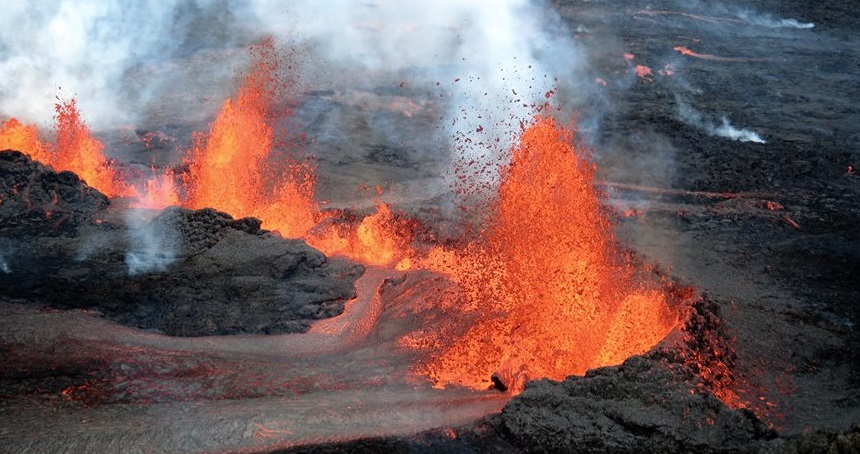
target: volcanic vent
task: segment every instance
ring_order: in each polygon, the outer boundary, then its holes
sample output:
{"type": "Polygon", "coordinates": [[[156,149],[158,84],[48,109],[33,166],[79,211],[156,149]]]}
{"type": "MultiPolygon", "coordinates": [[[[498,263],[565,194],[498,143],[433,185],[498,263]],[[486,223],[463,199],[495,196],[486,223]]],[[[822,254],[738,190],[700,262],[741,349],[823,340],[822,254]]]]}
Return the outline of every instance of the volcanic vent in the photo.
{"type": "MultiPolygon", "coordinates": [[[[57,145],[39,141],[34,128],[9,119],[0,134],[5,143],[23,149],[30,157],[11,150],[3,153],[3,207],[9,270],[2,275],[5,297],[57,308],[94,310],[117,322],[174,336],[205,336],[244,333],[306,332],[311,320],[337,316],[343,321],[316,325],[299,337],[272,341],[288,356],[348,359],[355,348],[395,349],[398,353],[386,366],[400,368],[401,386],[420,387],[423,380],[437,389],[460,385],[477,390],[520,391],[528,379],[543,377],[559,379],[648,351],[675,326],[682,301],[668,297],[665,284],[635,267],[614,242],[609,217],[594,187],[594,166],[583,146],[574,144],[573,133],[546,116],[536,116],[526,124],[499,177],[499,186],[488,202],[489,213],[470,213],[473,234],[438,242],[439,230],[380,201],[375,213],[319,209],[313,199],[315,175],[311,164],[286,163],[275,169],[268,159],[276,141],[273,109],[279,92],[276,53],[271,40],[254,47],[253,65],[236,98],[225,101],[208,134],[197,134],[182,167],[136,178],[102,155],[103,147],[80,120],[74,101],[58,105],[57,145]],[[109,199],[68,171],[96,167],[92,180],[114,197],[109,199]],[[345,300],[356,297],[372,306],[343,312],[345,300]],[[409,320],[390,320],[390,305],[412,314],[409,320]],[[283,237],[302,236],[335,257],[327,258],[300,240],[283,237]],[[353,286],[366,266],[379,267],[365,277],[371,284],[353,286]],[[393,297],[372,286],[407,286],[393,297]],[[283,349],[303,339],[309,344],[289,353],[283,349]],[[159,199],[188,207],[158,208],[159,199]],[[379,330],[388,338],[376,345],[379,330]],[[227,214],[256,217],[235,220],[227,214]]],[[[116,392],[130,378],[102,370],[87,372],[100,378],[66,388],[62,395],[92,403],[139,400],[139,396],[116,392]]],[[[143,343],[182,351],[193,345],[158,335],[143,343]]],[[[247,348],[221,337],[228,351],[247,348]]],[[[114,362],[113,352],[105,351],[100,361],[114,362]]],[[[96,337],[109,345],[117,334],[96,337]]],[[[304,389],[304,385],[284,385],[283,391],[304,389]]],[[[370,372],[360,368],[353,372],[361,378],[370,372]]]]}
{"type": "MultiPolygon", "coordinates": [[[[774,297],[760,275],[738,273],[732,262],[759,263],[731,242],[747,233],[792,242],[791,236],[815,226],[804,189],[766,190],[752,186],[761,167],[736,180],[712,182],[679,155],[697,152],[719,167],[730,149],[779,156],[763,146],[789,147],[770,131],[737,128],[728,120],[753,124],[753,116],[722,112],[699,98],[701,65],[773,64],[778,58],[758,56],[752,46],[735,53],[707,46],[738,31],[745,39],[788,40],[813,28],[806,23],[720,9],[698,11],[630,5],[610,16],[603,5],[513,1],[409,10],[387,3],[342,7],[321,28],[302,3],[285,9],[257,2],[241,7],[202,5],[172,8],[170,36],[183,45],[140,46],[120,72],[91,72],[99,87],[121,88],[93,105],[90,90],[56,100],[53,129],[37,127],[45,110],[0,101],[0,287],[1,414],[4,422],[0,445],[14,452],[140,450],[213,452],[385,448],[526,451],[637,452],[741,451],[792,446],[777,431],[826,426],[792,415],[790,404],[812,409],[816,389],[802,382],[837,362],[797,360],[758,331],[792,338],[790,323],[771,328],[760,314],[774,297]],[[656,24],[667,33],[620,39],[612,35],[617,22],[656,24]],[[104,106],[141,110],[106,118],[104,106]],[[201,24],[223,22],[220,34],[201,24]]],[[[852,328],[837,314],[811,318],[799,304],[772,312],[818,323],[797,356],[811,359],[813,346],[829,346],[822,358],[837,357],[852,328]]],[[[128,45],[120,35],[97,49],[115,56],[128,45]]],[[[851,400],[833,387],[822,396],[853,410],[851,400]]],[[[857,163],[833,155],[849,179],[857,163]]],[[[95,21],[92,26],[103,40],[112,21],[95,21]]],[[[841,380],[852,373],[834,366],[841,380]]]]}

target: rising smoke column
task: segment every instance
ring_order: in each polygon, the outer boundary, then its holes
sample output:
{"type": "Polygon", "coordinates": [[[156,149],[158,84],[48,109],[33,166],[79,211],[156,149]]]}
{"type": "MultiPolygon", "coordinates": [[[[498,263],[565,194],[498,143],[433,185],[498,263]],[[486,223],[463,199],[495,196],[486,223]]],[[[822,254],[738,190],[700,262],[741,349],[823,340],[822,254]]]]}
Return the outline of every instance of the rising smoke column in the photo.
{"type": "MultiPolygon", "coordinates": [[[[561,104],[576,109],[580,94],[587,91],[577,77],[586,63],[584,54],[553,7],[545,1],[516,0],[459,2],[451,0],[431,2],[403,2],[390,0],[371,2],[338,1],[328,2],[324,14],[315,2],[306,0],[287,3],[259,0],[252,5],[257,17],[273,35],[307,48],[313,60],[309,68],[302,68],[310,84],[326,81],[336,87],[356,88],[403,87],[424,93],[446,111],[439,119],[439,126],[450,140],[448,148],[454,150],[454,160],[462,159],[485,171],[469,177],[491,192],[498,180],[495,165],[504,159],[519,131],[520,123],[528,120],[551,92],[561,104]]],[[[401,131],[385,131],[387,136],[396,138],[401,131]]],[[[450,184],[456,184],[456,178],[452,170],[450,184]]]]}
{"type": "MultiPolygon", "coordinates": [[[[40,126],[52,116],[51,106],[58,95],[64,98],[75,97],[80,101],[80,109],[87,114],[89,125],[97,131],[138,123],[151,102],[172,85],[184,85],[202,93],[206,93],[189,81],[176,81],[170,74],[150,73],[134,77],[139,68],[157,66],[209,46],[245,45],[254,39],[241,25],[246,15],[245,8],[218,0],[167,0],[156,2],[131,2],[119,0],[47,0],[36,2],[14,1],[4,3],[0,21],[2,29],[16,32],[0,35],[0,73],[5,74],[0,83],[0,117],[16,115],[23,123],[36,123],[40,126]]],[[[234,66],[223,64],[207,68],[204,74],[196,75],[196,80],[231,81],[234,66]]]]}

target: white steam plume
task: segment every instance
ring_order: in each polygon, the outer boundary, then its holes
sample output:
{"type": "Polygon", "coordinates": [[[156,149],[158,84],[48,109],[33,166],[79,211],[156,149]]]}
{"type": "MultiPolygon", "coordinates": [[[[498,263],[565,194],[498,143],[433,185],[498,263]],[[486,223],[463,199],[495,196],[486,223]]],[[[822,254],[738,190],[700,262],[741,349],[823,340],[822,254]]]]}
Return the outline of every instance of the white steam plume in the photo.
{"type": "MultiPolygon", "coordinates": [[[[481,0],[462,2],[453,0],[406,2],[395,0],[364,1],[334,0],[322,4],[311,0],[292,1],[254,0],[239,5],[221,0],[130,2],[119,0],[51,0],[43,2],[14,1],[4,7],[0,28],[21,31],[0,36],[0,116],[15,116],[26,122],[45,123],[52,119],[55,96],[76,97],[88,124],[98,131],[137,123],[152,101],[168,95],[188,98],[187,89],[175,90],[176,86],[189,87],[197,95],[221,100],[231,95],[228,80],[235,78],[236,58],[218,60],[207,69],[177,68],[174,57],[187,57],[206,47],[244,46],[263,35],[274,35],[279,42],[308,48],[311,60],[298,77],[313,81],[338,81],[351,89],[404,82],[444,103],[449,113],[441,120],[450,135],[458,132],[468,136],[455,144],[462,152],[476,158],[507,149],[520,124],[534,113],[532,105],[546,102],[544,95],[551,90],[567,98],[561,103],[573,110],[591,92],[578,84],[585,57],[553,7],[544,0],[481,0]]],[[[179,111],[178,103],[166,101],[156,108],[160,122],[177,122],[184,118],[165,119],[163,106],[179,111]]]]}
{"type": "MultiPolygon", "coordinates": [[[[13,0],[4,3],[0,17],[0,27],[5,30],[0,39],[0,117],[14,116],[28,123],[46,124],[52,119],[57,95],[63,98],[75,97],[89,125],[98,130],[135,122],[152,89],[161,85],[162,80],[148,80],[145,87],[128,87],[126,76],[140,64],[162,62],[202,43],[200,39],[194,42],[192,34],[205,27],[215,30],[228,30],[233,16],[222,11],[222,3],[215,0],[140,2],[117,0],[52,0],[36,2],[13,0]],[[209,23],[195,23],[201,18],[210,19],[209,23]]],[[[204,36],[206,40],[217,41],[211,36],[204,36]]],[[[225,71],[225,78],[233,74],[225,71]]]]}
{"type": "Polygon", "coordinates": [[[781,19],[775,18],[769,14],[758,14],[746,11],[736,14],[739,18],[751,24],[769,28],[782,28],[805,29],[809,29],[814,28],[815,24],[813,23],[801,22],[794,19],[781,19]]]}
{"type": "MultiPolygon", "coordinates": [[[[573,89],[584,61],[582,53],[552,6],[542,1],[518,0],[440,1],[406,2],[391,0],[360,2],[344,0],[327,2],[324,12],[316,1],[302,0],[287,3],[261,0],[253,4],[259,18],[276,36],[291,36],[312,49],[324,77],[333,78],[330,73],[343,75],[344,84],[398,87],[399,82],[405,82],[409,88],[422,90],[443,105],[446,112],[440,124],[453,140],[451,146],[458,155],[474,162],[475,167],[498,162],[499,155],[508,150],[521,125],[535,114],[535,107],[547,101],[546,94],[555,89],[557,96],[567,96],[570,105],[584,99],[584,90],[573,89]]],[[[490,181],[493,175],[484,175],[490,181]]]]}
{"type": "Polygon", "coordinates": [[[721,123],[718,124],[709,119],[705,118],[703,114],[691,106],[678,96],[676,96],[676,103],[678,106],[678,115],[686,123],[698,128],[705,130],[708,134],[743,142],[753,142],[763,144],[767,142],[760,135],[753,131],[745,129],[739,129],[733,126],[725,116],[721,118],[721,123]]]}
{"type": "Polygon", "coordinates": [[[125,262],[128,268],[128,273],[132,276],[163,271],[176,260],[175,243],[179,237],[178,232],[172,231],[166,232],[163,225],[151,222],[152,210],[138,209],[132,209],[127,212],[126,221],[129,238],[129,247],[125,257],[125,262]]]}
{"type": "Polygon", "coordinates": [[[739,129],[730,124],[730,123],[726,117],[722,117],[722,121],[720,125],[715,128],[709,126],[709,129],[713,128],[713,134],[723,137],[743,142],[753,142],[763,144],[767,142],[758,135],[758,134],[752,131],[744,129],[739,129]]]}

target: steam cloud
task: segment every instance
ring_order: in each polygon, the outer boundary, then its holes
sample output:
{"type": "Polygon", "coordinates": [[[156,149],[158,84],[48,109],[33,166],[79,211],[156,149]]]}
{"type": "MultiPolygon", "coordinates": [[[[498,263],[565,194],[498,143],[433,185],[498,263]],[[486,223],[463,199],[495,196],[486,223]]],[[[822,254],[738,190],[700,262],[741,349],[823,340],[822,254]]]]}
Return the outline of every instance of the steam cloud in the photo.
{"type": "Polygon", "coordinates": [[[211,45],[222,45],[236,38],[200,30],[231,30],[237,18],[231,12],[222,10],[223,2],[212,0],[189,2],[175,0],[153,3],[116,0],[56,0],[43,2],[7,2],[0,18],[0,27],[13,33],[4,33],[0,40],[0,73],[5,74],[0,84],[0,116],[14,116],[28,123],[46,124],[51,120],[56,97],[76,97],[89,125],[97,129],[113,128],[136,121],[140,112],[165,82],[164,78],[150,77],[144,86],[137,86],[127,79],[140,65],[162,63],[185,52],[197,50],[207,42],[211,45]],[[211,20],[204,28],[201,19],[211,20]],[[195,39],[193,33],[204,33],[195,39]]]}
{"type": "MultiPolygon", "coordinates": [[[[326,90],[362,89],[379,93],[380,87],[407,87],[406,97],[416,93],[436,101],[439,136],[451,138],[445,149],[490,170],[481,176],[489,189],[496,180],[493,163],[502,162],[520,128],[551,95],[554,105],[577,111],[593,97],[592,84],[580,85],[587,58],[553,7],[543,0],[497,0],[413,2],[332,0],[323,6],[312,0],[293,1],[257,0],[239,4],[217,0],[134,2],[115,0],[58,0],[43,2],[15,2],[4,6],[0,28],[22,31],[0,36],[0,116],[45,125],[52,119],[55,97],[76,97],[87,122],[97,132],[146,122],[152,110],[159,111],[157,125],[188,120],[188,109],[210,118],[222,100],[232,95],[237,72],[247,61],[246,46],[263,35],[273,35],[278,43],[300,50],[302,61],[293,62],[297,83],[326,90]],[[196,69],[188,67],[209,49],[218,55],[196,69]],[[203,106],[202,97],[216,100],[214,104],[203,106]],[[175,96],[188,102],[171,101],[175,96]]],[[[174,259],[166,245],[172,242],[148,230],[136,214],[127,219],[134,232],[126,262],[132,275],[162,269],[174,259]]],[[[395,137],[404,132],[387,130],[380,133],[395,137]]],[[[387,125],[373,124],[374,128],[386,129],[387,125]]],[[[439,156],[440,163],[451,156],[439,156]]]]}
{"type": "Polygon", "coordinates": [[[148,210],[138,209],[131,209],[126,216],[126,222],[129,228],[129,249],[126,253],[125,260],[129,275],[133,276],[166,270],[168,266],[176,260],[175,243],[179,237],[178,231],[165,231],[164,226],[151,222],[148,210]]]}
{"type": "MultiPolygon", "coordinates": [[[[253,9],[268,30],[276,36],[294,36],[318,56],[318,64],[327,71],[350,75],[349,86],[361,85],[365,77],[377,85],[396,87],[403,81],[411,88],[422,88],[447,110],[439,126],[453,139],[449,147],[478,167],[497,160],[500,154],[508,150],[523,121],[535,114],[535,107],[545,103],[550,91],[566,98],[565,105],[576,106],[583,104],[589,91],[580,86],[573,86],[584,66],[585,56],[553,8],[541,1],[505,0],[410,2],[391,1],[357,2],[346,0],[328,2],[324,19],[316,2],[306,0],[286,3],[262,0],[255,3],[253,9]]],[[[493,174],[484,178],[494,180],[493,174]]]]}
{"type": "MultiPolygon", "coordinates": [[[[54,100],[58,93],[76,96],[89,124],[98,130],[134,122],[137,111],[156,95],[165,81],[156,78],[142,85],[128,79],[143,65],[155,65],[210,47],[244,45],[263,35],[273,35],[281,41],[308,45],[321,67],[317,74],[343,70],[406,75],[410,84],[440,82],[450,93],[452,109],[477,109],[460,129],[518,119],[531,113],[527,105],[539,101],[546,92],[555,87],[554,76],[572,77],[583,59],[554,10],[542,1],[517,0],[460,2],[452,1],[407,3],[396,1],[361,2],[338,0],[326,3],[324,13],[317,2],[302,0],[288,3],[268,0],[258,0],[239,6],[216,0],[166,1],[153,4],[107,0],[59,0],[44,2],[17,2],[4,6],[0,27],[25,32],[0,36],[0,70],[5,76],[0,85],[0,115],[15,116],[27,122],[46,122],[52,117],[54,100]]],[[[225,71],[222,77],[233,78],[233,71],[225,71]]],[[[223,99],[231,93],[215,94],[223,99]]]]}
{"type": "Polygon", "coordinates": [[[746,142],[753,142],[763,144],[767,142],[755,132],[745,129],[739,129],[732,125],[725,116],[721,118],[721,122],[718,124],[707,118],[700,112],[695,109],[678,96],[676,96],[676,102],[678,106],[678,115],[686,123],[699,128],[711,135],[722,137],[737,141],[746,142]]]}
{"type": "Polygon", "coordinates": [[[771,28],[783,28],[806,29],[814,28],[815,24],[811,23],[801,22],[794,19],[779,19],[767,14],[757,14],[745,11],[737,15],[739,18],[751,24],[771,28]]]}

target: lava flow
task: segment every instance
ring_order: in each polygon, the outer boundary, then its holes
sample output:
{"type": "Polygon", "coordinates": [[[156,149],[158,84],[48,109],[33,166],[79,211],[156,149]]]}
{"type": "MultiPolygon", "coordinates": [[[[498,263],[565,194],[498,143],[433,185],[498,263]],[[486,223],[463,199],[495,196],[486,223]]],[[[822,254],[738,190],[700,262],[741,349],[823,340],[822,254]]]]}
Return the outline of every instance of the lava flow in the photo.
{"type": "Polygon", "coordinates": [[[767,58],[737,57],[726,57],[709,54],[698,53],[684,46],[675,46],[673,49],[683,55],[706,60],[729,62],[757,62],[770,60],[767,58]]]}
{"type": "Polygon", "coordinates": [[[357,226],[351,223],[343,224],[333,223],[319,226],[305,236],[306,242],[328,255],[342,255],[367,264],[383,266],[393,266],[400,271],[411,268],[410,256],[414,254],[410,245],[414,228],[411,222],[394,214],[385,202],[380,202],[375,213],[364,218],[357,226]]]}
{"type": "MultiPolygon", "coordinates": [[[[509,164],[502,169],[497,190],[491,197],[488,213],[472,213],[486,222],[476,239],[461,240],[459,247],[449,248],[416,242],[417,221],[406,219],[380,202],[376,212],[361,219],[341,212],[321,213],[314,200],[315,169],[290,159],[280,163],[271,155],[276,140],[274,107],[279,94],[278,63],[272,40],[254,47],[254,65],[234,99],[226,100],[207,134],[198,134],[185,162],[188,170],[182,176],[169,172],[145,180],[139,205],[154,208],[177,204],[193,209],[211,207],[236,217],[259,217],[263,227],[293,238],[302,238],[329,256],[342,255],[363,263],[404,270],[424,268],[446,275],[461,293],[452,318],[434,331],[437,338],[418,347],[405,336],[400,347],[425,349],[416,371],[430,378],[437,387],[460,385],[475,389],[499,388],[518,392],[528,379],[542,377],[558,379],[593,368],[618,363],[653,346],[677,324],[677,314],[670,309],[663,292],[636,279],[633,265],[616,246],[609,221],[594,187],[595,167],[584,148],[573,145],[573,133],[547,117],[536,116],[511,151],[509,164]]],[[[0,146],[20,149],[63,170],[74,170],[99,190],[111,196],[131,193],[132,186],[121,183],[101,153],[102,148],[81,122],[73,101],[57,107],[59,126],[56,148],[40,143],[35,129],[11,119],[3,125],[0,146]]]]}
{"type": "Polygon", "coordinates": [[[545,117],[538,117],[523,133],[520,144],[513,149],[510,164],[505,168],[490,221],[478,243],[449,255],[449,260],[438,260],[446,255],[438,252],[428,266],[447,269],[464,288],[468,307],[476,321],[464,336],[455,339],[448,349],[424,366],[424,371],[440,386],[456,383],[481,390],[493,382],[497,388],[518,390],[529,378],[546,377],[558,379],[596,367],[620,363],[629,356],[646,351],[664,337],[676,324],[676,316],[669,308],[662,293],[635,283],[632,266],[623,258],[615,246],[609,222],[593,187],[595,167],[581,148],[571,145],[572,133],[545,117]]]}

